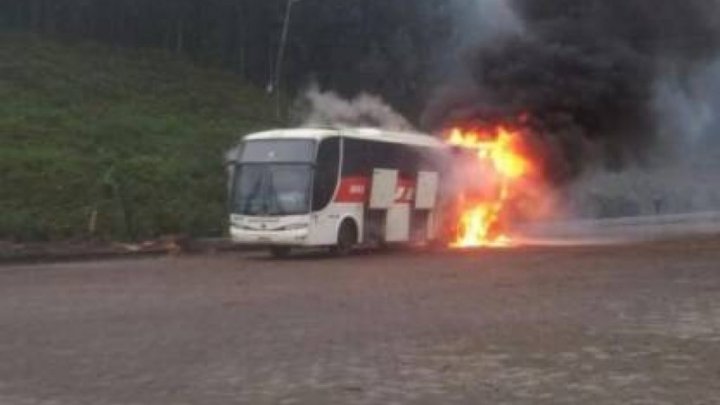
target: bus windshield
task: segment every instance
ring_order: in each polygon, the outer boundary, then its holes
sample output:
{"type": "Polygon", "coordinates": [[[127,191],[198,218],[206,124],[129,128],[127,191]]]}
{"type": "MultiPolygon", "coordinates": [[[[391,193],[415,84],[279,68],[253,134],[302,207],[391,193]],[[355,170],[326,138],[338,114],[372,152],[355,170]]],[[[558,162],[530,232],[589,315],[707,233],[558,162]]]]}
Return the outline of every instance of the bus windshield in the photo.
{"type": "Polygon", "coordinates": [[[310,191],[312,176],[312,166],[308,164],[240,164],[236,172],[232,205],[233,213],[241,215],[273,216],[296,215],[306,214],[310,212],[310,191]]]}

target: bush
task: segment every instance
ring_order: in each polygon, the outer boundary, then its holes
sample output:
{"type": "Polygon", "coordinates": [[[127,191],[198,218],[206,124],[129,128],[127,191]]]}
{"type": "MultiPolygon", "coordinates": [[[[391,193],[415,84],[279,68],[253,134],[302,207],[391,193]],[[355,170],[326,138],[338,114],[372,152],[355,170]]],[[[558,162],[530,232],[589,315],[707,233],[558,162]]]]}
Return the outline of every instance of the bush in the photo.
{"type": "Polygon", "coordinates": [[[141,239],[179,233],[197,236],[217,236],[224,232],[226,222],[224,152],[237,142],[240,134],[278,125],[271,119],[273,108],[265,94],[225,72],[201,68],[159,52],[115,50],[91,44],[68,45],[27,36],[0,35],[0,129],[0,238],[24,241],[84,238],[141,239]]]}

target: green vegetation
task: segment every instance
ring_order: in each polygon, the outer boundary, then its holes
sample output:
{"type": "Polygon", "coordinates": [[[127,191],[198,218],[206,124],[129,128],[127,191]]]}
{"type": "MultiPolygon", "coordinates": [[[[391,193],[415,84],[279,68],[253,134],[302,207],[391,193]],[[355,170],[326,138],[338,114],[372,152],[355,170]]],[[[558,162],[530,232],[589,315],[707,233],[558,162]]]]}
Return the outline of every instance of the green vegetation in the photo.
{"type": "Polygon", "coordinates": [[[222,156],[244,133],[277,125],[273,120],[270,100],[260,90],[246,84],[230,73],[195,66],[189,62],[159,51],[116,49],[91,43],[69,44],[27,36],[0,34],[0,227],[0,240],[48,240],[88,238],[135,240],[167,234],[220,235],[225,229],[226,180],[222,156]]]}

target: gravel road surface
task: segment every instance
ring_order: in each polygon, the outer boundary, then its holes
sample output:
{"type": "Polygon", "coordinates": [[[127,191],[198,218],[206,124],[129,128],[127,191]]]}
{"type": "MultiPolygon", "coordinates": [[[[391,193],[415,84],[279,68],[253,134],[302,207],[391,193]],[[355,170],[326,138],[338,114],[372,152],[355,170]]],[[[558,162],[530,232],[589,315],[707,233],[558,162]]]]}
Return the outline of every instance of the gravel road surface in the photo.
{"type": "Polygon", "coordinates": [[[720,238],[639,245],[518,249],[498,251],[425,253],[409,251],[374,254],[360,253],[340,260],[308,255],[284,261],[269,260],[262,254],[241,253],[139,260],[0,267],[0,405],[344,404],[720,404],[720,238]]]}

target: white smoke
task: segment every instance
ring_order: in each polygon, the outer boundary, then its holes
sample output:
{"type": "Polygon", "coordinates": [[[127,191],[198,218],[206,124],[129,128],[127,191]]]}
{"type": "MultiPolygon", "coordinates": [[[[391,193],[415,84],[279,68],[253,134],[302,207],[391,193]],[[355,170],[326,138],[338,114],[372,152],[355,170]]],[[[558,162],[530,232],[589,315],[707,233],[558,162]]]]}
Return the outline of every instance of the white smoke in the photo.
{"type": "Polygon", "coordinates": [[[677,67],[667,67],[657,80],[654,98],[659,142],[649,161],[631,167],[621,172],[610,172],[596,169],[589,171],[574,183],[568,191],[570,210],[572,214],[590,218],[623,217],[641,215],[669,215],[709,211],[720,211],[720,59],[701,68],[687,79],[679,79],[682,75],[676,74],[677,67]]]}
{"type": "Polygon", "coordinates": [[[617,173],[599,172],[588,173],[571,187],[568,194],[572,213],[582,217],[599,218],[624,217],[646,215],[663,215],[720,210],[720,189],[717,185],[719,172],[715,170],[694,170],[685,166],[672,165],[668,167],[650,169],[638,167],[617,173]]]}
{"type": "Polygon", "coordinates": [[[696,163],[700,160],[706,162],[712,157],[718,156],[708,156],[708,147],[712,148],[720,145],[720,81],[720,58],[718,60],[700,70],[687,81],[681,81],[672,72],[664,75],[658,82],[656,90],[655,103],[659,125],[661,145],[676,152],[674,158],[682,160],[682,164],[696,163]]]}
{"type": "Polygon", "coordinates": [[[620,217],[642,215],[667,215],[709,211],[720,211],[720,59],[698,71],[687,80],[681,81],[671,68],[658,78],[655,91],[655,105],[660,142],[651,160],[619,172],[609,172],[597,169],[589,172],[575,182],[568,192],[571,213],[584,217],[620,217]]]}
{"type": "Polygon", "coordinates": [[[304,127],[372,127],[398,131],[413,131],[414,129],[410,122],[386,103],[379,97],[363,93],[352,99],[344,99],[332,91],[322,92],[317,86],[313,86],[301,97],[296,114],[304,127]]]}

